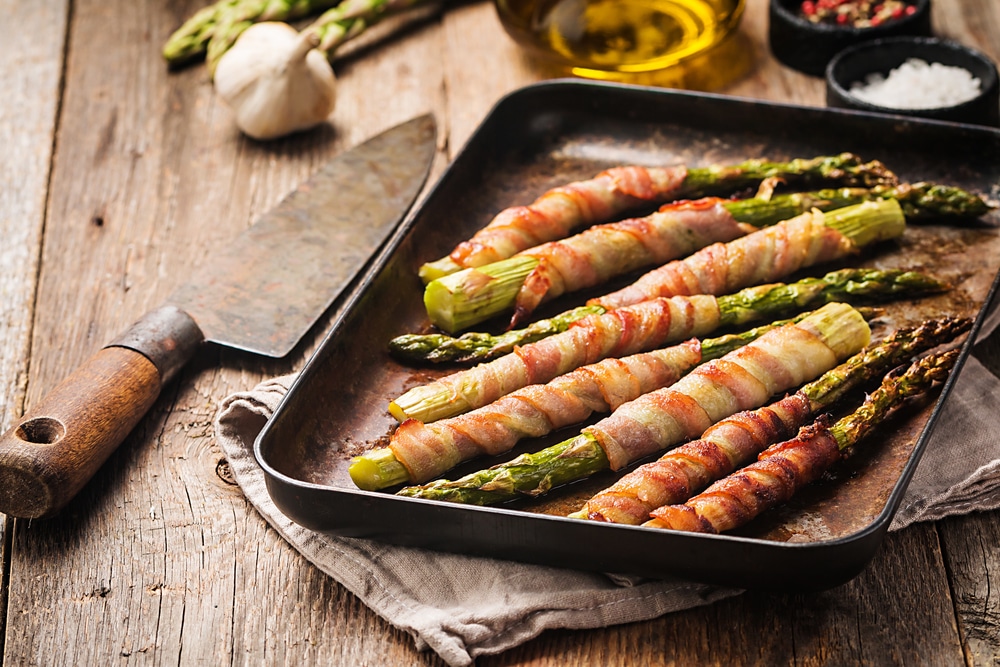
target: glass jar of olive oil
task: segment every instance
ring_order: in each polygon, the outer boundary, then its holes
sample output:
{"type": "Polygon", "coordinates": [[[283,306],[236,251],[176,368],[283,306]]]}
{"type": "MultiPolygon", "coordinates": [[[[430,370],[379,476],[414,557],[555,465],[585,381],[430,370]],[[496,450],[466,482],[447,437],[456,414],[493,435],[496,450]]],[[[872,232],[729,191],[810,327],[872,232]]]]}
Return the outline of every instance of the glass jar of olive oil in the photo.
{"type": "Polygon", "coordinates": [[[737,27],[743,11],[745,0],[495,0],[498,15],[504,28],[512,38],[535,55],[552,64],[566,68],[574,75],[597,79],[628,80],[624,75],[649,73],[670,68],[702,54],[716,46],[737,27]]]}

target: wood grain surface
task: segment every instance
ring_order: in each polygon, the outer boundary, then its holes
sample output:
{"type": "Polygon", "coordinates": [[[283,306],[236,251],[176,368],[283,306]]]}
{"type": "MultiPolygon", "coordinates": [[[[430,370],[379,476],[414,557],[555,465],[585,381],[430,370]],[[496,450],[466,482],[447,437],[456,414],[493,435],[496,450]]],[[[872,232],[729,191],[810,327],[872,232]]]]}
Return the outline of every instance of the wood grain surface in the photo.
{"type": "MultiPolygon", "coordinates": [[[[154,0],[0,0],[0,61],[5,94],[0,113],[0,423],[5,429],[74,367],[171,292],[196,265],[268,209],[330,156],[419,113],[434,111],[441,129],[438,174],[502,95],[550,75],[526,57],[499,27],[491,2],[464,2],[337,62],[339,103],[327,126],[267,145],[243,139],[215,95],[204,66],[168,71],[158,52],[168,35],[205,2],[154,0]]],[[[209,346],[164,391],[151,411],[63,514],[45,521],[7,520],[4,531],[3,661],[10,665],[206,664],[441,665],[435,654],[418,652],[409,636],[393,628],[290,548],[248,505],[229,475],[210,428],[220,400],[267,377],[298,370],[318,343],[329,314],[289,358],[275,362],[209,346]]],[[[717,604],[648,621],[589,631],[552,631],[505,653],[479,660],[479,665],[982,665],[1000,662],[1000,603],[989,582],[1000,566],[1000,513],[985,513],[916,526],[889,536],[870,568],[840,588],[811,595],[746,594],[717,604]]],[[[739,36],[748,74],[719,91],[740,96],[822,106],[823,82],[779,66],[768,53],[766,0],[749,0],[739,36]]],[[[1000,59],[1000,5],[994,0],[935,1],[934,29],[1000,59]]]]}

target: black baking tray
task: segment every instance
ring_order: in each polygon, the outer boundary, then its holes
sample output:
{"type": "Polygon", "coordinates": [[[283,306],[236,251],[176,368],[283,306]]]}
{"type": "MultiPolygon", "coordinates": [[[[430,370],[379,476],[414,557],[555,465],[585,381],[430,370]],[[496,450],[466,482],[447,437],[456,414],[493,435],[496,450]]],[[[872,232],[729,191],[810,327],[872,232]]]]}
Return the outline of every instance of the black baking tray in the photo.
{"type": "MultiPolygon", "coordinates": [[[[570,80],[530,85],[500,100],[423,201],[380,252],[332,328],[258,438],[254,450],[275,504],[292,520],[314,530],[426,548],[583,569],[658,577],[669,576],[742,587],[774,589],[822,589],[842,583],[862,570],[880,545],[926,443],[940,401],[928,400],[887,421],[860,452],[789,503],[731,535],[713,536],[573,520],[563,516],[622,473],[606,473],[551,493],[551,497],[488,509],[357,490],[346,473],[351,456],[386,443],[395,423],[386,410],[389,401],[411,387],[455,369],[406,367],[388,356],[387,343],[395,335],[428,329],[417,270],[421,263],[441,257],[507,206],[526,203],[555,185],[592,176],[607,167],[625,164],[725,164],[755,157],[783,159],[852,151],[867,159],[880,159],[907,181],[931,180],[960,186],[995,198],[1000,180],[1000,132],[986,128],[849,111],[781,105],[724,96],[570,80]]],[[[976,316],[991,296],[1000,259],[997,213],[991,213],[978,224],[911,225],[902,240],[857,258],[858,265],[925,269],[955,285],[946,295],[890,304],[872,334],[882,335],[894,327],[945,314],[976,316]]],[[[565,432],[522,444],[507,457],[464,463],[450,478],[568,437],[565,432]]],[[[555,312],[572,303],[564,299],[550,305],[555,312]]]]}

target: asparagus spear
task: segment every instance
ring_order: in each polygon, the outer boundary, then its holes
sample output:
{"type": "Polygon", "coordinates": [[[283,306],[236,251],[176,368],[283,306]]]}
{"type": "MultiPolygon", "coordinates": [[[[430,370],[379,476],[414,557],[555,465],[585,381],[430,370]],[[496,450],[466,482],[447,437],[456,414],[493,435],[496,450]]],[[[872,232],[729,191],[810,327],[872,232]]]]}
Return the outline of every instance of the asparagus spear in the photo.
{"type": "Polygon", "coordinates": [[[455,481],[441,480],[400,490],[401,495],[474,504],[492,504],[512,499],[523,493],[538,495],[556,486],[583,478],[599,470],[610,468],[617,469],[642,456],[677,445],[682,440],[695,437],[712,423],[743,409],[759,407],[770,394],[785,391],[805,380],[814,378],[860,350],[868,341],[869,329],[855,309],[841,304],[829,304],[798,323],[775,329],[760,338],[714,362],[701,365],[671,388],[652,392],[619,407],[612,415],[589,427],[582,434],[534,454],[524,454],[508,462],[467,476],[455,481]],[[722,396],[732,397],[748,388],[735,389],[734,379],[743,374],[760,388],[746,394],[739,401],[719,400],[722,396]],[[522,487],[518,481],[526,477],[533,478],[531,487],[522,487]],[[796,341],[794,348],[788,349],[791,340],[796,341]]]}
{"type": "Polygon", "coordinates": [[[324,12],[307,30],[313,30],[318,35],[320,40],[317,48],[331,58],[337,47],[386,17],[427,1],[428,0],[345,0],[338,5],[324,12]]]}
{"type": "MultiPolygon", "coordinates": [[[[686,204],[680,218],[660,212],[649,217],[660,223],[615,232],[609,240],[603,232],[632,221],[591,229],[578,236],[552,245],[535,248],[500,262],[462,271],[430,282],[425,289],[424,303],[431,322],[447,332],[460,331],[515,307],[514,323],[526,317],[540,300],[561,294],[564,290],[591,287],[610,277],[648,266],[651,261],[677,260],[661,267],[660,271],[682,270],[684,276],[706,264],[714,270],[701,272],[731,278],[733,289],[757,282],[777,279],[806,265],[836,259],[853,250],[903,234],[906,222],[899,204],[892,198],[847,206],[818,216],[809,211],[770,229],[737,239],[741,232],[735,224],[724,225],[717,219],[716,206],[691,211],[686,204]],[[755,261],[754,254],[776,246],[782,248],[785,261],[774,263],[755,261]],[[682,259],[676,258],[716,241],[730,241],[721,247],[738,259],[729,273],[723,269],[733,260],[715,246],[682,259]],[[705,213],[715,223],[705,230],[702,223],[690,223],[693,212],[699,219],[705,213]],[[565,254],[573,259],[558,269],[554,263],[565,254]],[[647,233],[656,241],[637,236],[638,230],[656,229],[647,233]]],[[[657,294],[619,297],[612,306],[618,307],[656,296],[674,296],[661,291],[657,280],[657,294]]],[[[746,207],[747,200],[721,205],[746,207]]],[[[721,288],[728,280],[717,280],[709,285],[721,288]]]]}
{"type": "Polygon", "coordinates": [[[926,322],[918,326],[898,330],[878,344],[869,347],[798,391],[766,407],[724,419],[706,431],[700,439],[686,443],[666,453],[656,461],[638,467],[592,498],[569,517],[637,525],[643,523],[658,506],[684,502],[695,492],[749,462],[770,444],[785,439],[817,414],[837,402],[848,392],[920,353],[949,341],[968,330],[973,322],[968,318],[944,318],[926,322]]]}
{"type": "MultiPolygon", "coordinates": [[[[718,302],[723,321],[720,326],[741,324],[789,310],[828,301],[861,299],[880,300],[909,296],[913,297],[944,290],[946,285],[930,277],[916,272],[863,269],[845,269],[826,274],[821,278],[809,278],[790,284],[774,284],[748,288],[734,294],[718,297],[718,302]],[[753,316],[759,308],[759,316],[753,316]]],[[[540,320],[523,329],[508,331],[499,335],[470,332],[456,338],[439,334],[409,334],[397,337],[390,342],[390,351],[398,357],[410,361],[453,362],[482,362],[507,354],[516,346],[526,344],[566,330],[572,323],[590,315],[599,315],[607,311],[597,305],[584,310],[579,308],[545,320],[540,320]]]]}
{"type": "Polygon", "coordinates": [[[623,189],[605,172],[590,180],[577,182],[545,193],[529,206],[506,209],[469,240],[456,247],[450,255],[421,267],[420,274],[425,283],[465,268],[478,266],[503,259],[535,245],[567,236],[572,228],[612,219],[642,203],[653,204],[732,193],[764,182],[783,181],[804,187],[835,184],[842,186],[867,188],[897,183],[896,177],[879,162],[862,163],[854,154],[845,153],[835,156],[822,156],[811,159],[796,159],[783,163],[756,159],[733,165],[686,168],[634,168],[649,173],[658,171],[665,182],[661,188],[644,188],[641,196],[632,188],[623,189]],[[674,172],[681,174],[679,180],[668,176],[674,172]],[[509,215],[519,210],[530,215],[509,215]],[[593,208],[592,199],[602,204],[593,208]]]}
{"type": "Polygon", "coordinates": [[[849,455],[855,445],[908,398],[927,392],[935,383],[942,382],[947,378],[959,354],[959,350],[954,349],[915,361],[903,372],[890,373],[878,389],[873,392],[856,411],[830,426],[826,418],[821,418],[812,425],[802,428],[796,438],[773,446],[761,453],[758,460],[714,484],[682,505],[668,505],[655,509],[644,526],[711,533],[719,533],[745,524],[766,510],[788,500],[795,492],[816,479],[837,461],[849,455]]]}
{"type": "MultiPolygon", "coordinates": [[[[454,481],[440,480],[423,485],[403,488],[398,495],[479,505],[492,505],[527,496],[538,496],[556,487],[586,478],[610,467],[606,453],[592,435],[585,433],[536,452],[523,454],[506,463],[472,473],[454,481]]],[[[948,321],[929,323],[912,330],[901,330],[882,343],[866,349],[802,388],[814,405],[814,413],[831,405],[849,391],[883,372],[906,357],[940,344],[967,327],[968,321],[948,321]]]]}
{"type": "MultiPolygon", "coordinates": [[[[376,490],[415,481],[408,470],[398,459],[391,448],[385,447],[369,451],[353,459],[348,471],[353,480],[358,487],[365,490],[376,490]]],[[[810,313],[805,313],[791,319],[777,321],[736,334],[729,334],[716,338],[704,339],[700,344],[700,362],[718,358],[758,338],[768,331],[783,325],[800,321],[810,313]]],[[[554,391],[565,393],[569,390],[563,386],[554,391]]],[[[560,376],[556,381],[569,376],[560,376]]],[[[591,369],[595,366],[587,366],[586,369],[591,369]]]]}

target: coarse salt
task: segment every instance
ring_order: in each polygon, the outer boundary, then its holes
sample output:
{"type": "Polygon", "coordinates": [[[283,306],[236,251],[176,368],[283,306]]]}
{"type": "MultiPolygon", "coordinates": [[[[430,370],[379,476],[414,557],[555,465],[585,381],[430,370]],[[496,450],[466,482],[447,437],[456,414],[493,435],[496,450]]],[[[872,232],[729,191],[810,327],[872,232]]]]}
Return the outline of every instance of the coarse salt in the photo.
{"type": "Polygon", "coordinates": [[[861,100],[877,106],[898,109],[925,109],[947,107],[973,99],[980,93],[980,81],[964,68],[934,63],[929,64],[921,59],[911,58],[885,76],[875,73],[868,75],[863,82],[855,82],[851,87],[851,94],[861,100]]]}

